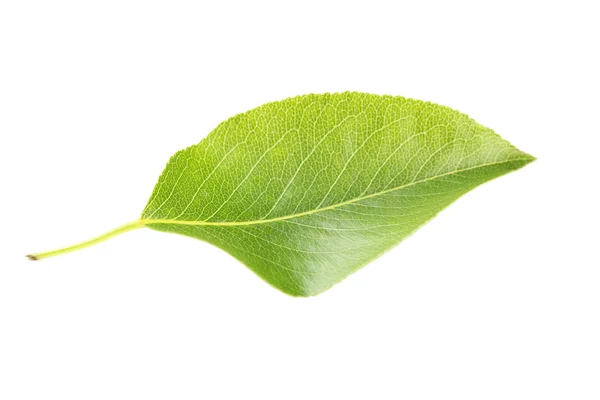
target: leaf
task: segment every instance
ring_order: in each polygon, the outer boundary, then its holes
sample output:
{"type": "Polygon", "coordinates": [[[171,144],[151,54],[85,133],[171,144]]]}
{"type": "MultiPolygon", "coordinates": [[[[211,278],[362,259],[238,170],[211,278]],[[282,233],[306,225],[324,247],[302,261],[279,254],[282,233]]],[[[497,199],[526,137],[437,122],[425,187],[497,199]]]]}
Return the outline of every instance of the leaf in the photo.
{"type": "Polygon", "coordinates": [[[446,107],[406,98],[358,93],[343,93],[301,96],[267,104],[224,121],[200,143],[178,152],[171,158],[162,174],[140,219],[116,231],[146,226],[159,231],[181,234],[206,241],[227,251],[276,288],[295,296],[310,296],[326,290],[403,240],[463,194],[483,183],[526,165],[534,159],[465,115],[446,107]]]}

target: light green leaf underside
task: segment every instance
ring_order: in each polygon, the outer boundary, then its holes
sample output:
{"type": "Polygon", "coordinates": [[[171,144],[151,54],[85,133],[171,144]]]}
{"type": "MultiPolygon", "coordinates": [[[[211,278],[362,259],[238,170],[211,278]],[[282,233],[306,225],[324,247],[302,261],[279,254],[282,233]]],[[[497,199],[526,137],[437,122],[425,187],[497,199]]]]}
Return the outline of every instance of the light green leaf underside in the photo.
{"type": "Polygon", "coordinates": [[[157,230],[187,235],[212,243],[233,255],[272,285],[291,295],[308,296],[324,291],[402,240],[462,195],[480,184],[521,167],[535,159],[466,116],[448,108],[425,102],[397,97],[352,93],[301,96],[267,104],[225,121],[201,142],[175,154],[163,172],[142,215],[144,224],[157,230]]]}

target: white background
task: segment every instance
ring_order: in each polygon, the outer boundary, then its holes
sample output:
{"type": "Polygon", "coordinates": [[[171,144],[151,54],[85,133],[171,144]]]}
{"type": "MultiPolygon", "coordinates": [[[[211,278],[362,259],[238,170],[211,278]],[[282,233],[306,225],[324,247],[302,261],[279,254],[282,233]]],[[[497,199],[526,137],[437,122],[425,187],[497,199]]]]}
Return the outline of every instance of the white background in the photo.
{"type": "Polygon", "coordinates": [[[279,2],[271,4],[257,2],[5,1],[0,4],[0,235],[0,399],[600,399],[600,265],[598,247],[599,50],[600,31],[594,1],[486,2],[279,2]],[[437,102],[467,113],[538,159],[535,163],[470,192],[402,244],[321,296],[295,299],[276,291],[223,251],[193,239],[146,230],[134,231],[87,250],[33,263],[23,255],[80,241],[137,218],[168,158],[176,151],[200,140],[225,118],[267,102],[301,94],[347,90],[399,95],[437,102]]]}

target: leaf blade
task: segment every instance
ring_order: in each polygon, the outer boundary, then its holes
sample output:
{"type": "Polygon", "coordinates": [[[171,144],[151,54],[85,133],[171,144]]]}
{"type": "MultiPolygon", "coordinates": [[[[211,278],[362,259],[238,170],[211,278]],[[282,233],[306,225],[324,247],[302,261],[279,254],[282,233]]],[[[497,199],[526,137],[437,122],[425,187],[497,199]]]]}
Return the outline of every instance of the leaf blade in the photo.
{"type": "Polygon", "coordinates": [[[203,142],[175,154],[165,169],[142,216],[148,226],[158,230],[182,234],[210,242],[236,257],[269,283],[289,294],[303,296],[322,292],[399,242],[463,194],[480,184],[523,166],[535,159],[503,140],[495,133],[456,111],[429,103],[397,97],[369,95],[360,93],[301,96],[265,105],[221,123],[203,142]]]}

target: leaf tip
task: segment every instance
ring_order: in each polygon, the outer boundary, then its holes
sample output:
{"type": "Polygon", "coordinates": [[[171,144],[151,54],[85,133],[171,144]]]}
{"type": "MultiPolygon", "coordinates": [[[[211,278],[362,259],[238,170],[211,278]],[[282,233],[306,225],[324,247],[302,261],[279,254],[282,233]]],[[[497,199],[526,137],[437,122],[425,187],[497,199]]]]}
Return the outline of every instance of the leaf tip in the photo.
{"type": "Polygon", "coordinates": [[[528,158],[526,160],[526,164],[529,164],[537,160],[537,157],[534,156],[530,154],[527,154],[528,158]]]}
{"type": "Polygon", "coordinates": [[[39,260],[37,256],[32,254],[28,254],[30,255],[26,255],[26,256],[29,260],[34,261],[39,260]]]}

